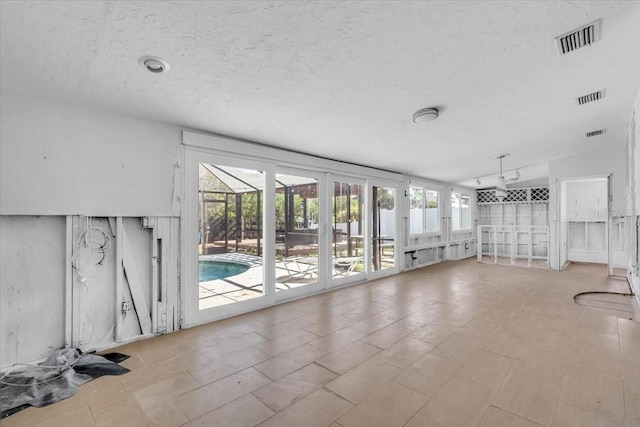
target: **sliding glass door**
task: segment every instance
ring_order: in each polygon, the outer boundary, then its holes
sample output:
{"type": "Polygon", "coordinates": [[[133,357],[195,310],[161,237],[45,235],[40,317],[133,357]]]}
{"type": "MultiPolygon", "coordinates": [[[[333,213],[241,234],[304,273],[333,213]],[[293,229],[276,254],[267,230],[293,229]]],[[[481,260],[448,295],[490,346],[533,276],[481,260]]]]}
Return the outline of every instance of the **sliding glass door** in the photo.
{"type": "Polygon", "coordinates": [[[371,183],[370,188],[370,198],[369,211],[371,227],[371,237],[369,241],[369,257],[371,276],[377,276],[376,272],[388,271],[389,272],[395,272],[399,271],[397,263],[397,237],[399,233],[397,218],[397,202],[396,197],[397,191],[395,187],[391,185],[378,185],[378,183],[371,183]]]}
{"type": "Polygon", "coordinates": [[[398,272],[397,238],[399,234],[397,216],[397,196],[399,184],[282,166],[277,163],[221,154],[204,148],[185,149],[184,197],[179,200],[181,206],[183,327],[204,323],[272,305],[278,302],[310,294],[334,287],[398,272]]]}
{"type": "Polygon", "coordinates": [[[199,163],[199,207],[198,211],[199,239],[198,245],[199,297],[199,310],[245,301],[264,295],[263,272],[263,255],[264,229],[262,221],[262,215],[264,211],[264,189],[265,179],[264,172],[256,169],[235,167],[219,164],[199,163]]]}
{"type": "Polygon", "coordinates": [[[332,263],[331,269],[333,281],[339,283],[364,279],[366,226],[364,210],[365,202],[365,183],[355,178],[342,177],[333,179],[331,187],[333,191],[331,199],[332,241],[331,245],[332,263]]]}
{"type": "Polygon", "coordinates": [[[317,288],[321,278],[320,245],[323,240],[320,231],[322,212],[320,208],[319,175],[314,176],[309,172],[292,169],[278,168],[275,177],[275,240],[274,252],[275,258],[275,289],[277,298],[306,293],[313,289],[317,288]]]}
{"type": "Polygon", "coordinates": [[[273,292],[269,287],[274,285],[265,280],[272,265],[272,254],[265,252],[265,242],[274,232],[265,226],[268,208],[272,203],[266,195],[273,186],[273,167],[267,164],[195,151],[187,151],[184,211],[182,229],[186,236],[183,259],[184,293],[187,324],[197,324],[225,317],[266,305],[273,292]]]}

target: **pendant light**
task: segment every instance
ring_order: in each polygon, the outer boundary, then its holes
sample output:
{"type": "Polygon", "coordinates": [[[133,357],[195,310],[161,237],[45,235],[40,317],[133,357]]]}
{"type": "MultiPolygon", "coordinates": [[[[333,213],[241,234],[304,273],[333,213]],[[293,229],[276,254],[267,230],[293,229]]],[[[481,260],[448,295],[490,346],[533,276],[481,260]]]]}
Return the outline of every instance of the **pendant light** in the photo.
{"type": "Polygon", "coordinates": [[[504,157],[508,156],[508,154],[503,154],[496,157],[500,162],[500,174],[498,178],[497,177],[497,182],[495,190],[495,196],[501,203],[507,195],[507,188],[505,179],[503,175],[502,162],[504,157]]]}

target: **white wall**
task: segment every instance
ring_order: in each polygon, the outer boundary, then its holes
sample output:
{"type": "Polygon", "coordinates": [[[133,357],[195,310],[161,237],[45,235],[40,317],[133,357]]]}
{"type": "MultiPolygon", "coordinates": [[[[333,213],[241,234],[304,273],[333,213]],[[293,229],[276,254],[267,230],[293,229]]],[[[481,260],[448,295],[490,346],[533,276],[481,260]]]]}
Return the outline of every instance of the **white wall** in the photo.
{"type": "Polygon", "coordinates": [[[625,158],[622,142],[606,141],[600,142],[600,148],[549,163],[549,210],[550,232],[549,268],[556,270],[560,268],[559,255],[560,231],[560,204],[557,198],[557,181],[561,178],[572,178],[611,174],[612,196],[612,210],[625,210],[625,158]]]}
{"type": "MultiPolygon", "coordinates": [[[[174,171],[179,177],[180,171],[175,166],[183,132],[179,127],[3,91],[0,95],[0,186],[1,292],[0,365],[31,361],[47,356],[52,349],[62,347],[65,342],[65,321],[66,221],[64,215],[119,216],[173,216],[179,214],[178,189],[174,190],[174,171]]],[[[114,292],[113,265],[111,261],[107,274],[102,275],[90,294],[77,287],[83,299],[83,306],[97,322],[91,341],[95,343],[107,334],[113,322],[114,292]]],[[[138,232],[140,221],[131,217],[130,240],[140,253],[149,253],[148,230],[138,232]]],[[[78,321],[81,329],[88,330],[90,321],[84,313],[80,313],[78,321]]],[[[150,267],[150,262],[140,266],[143,280],[150,267]]],[[[134,320],[130,315],[124,323],[134,320]]],[[[89,332],[82,338],[88,340],[89,332]]]]}
{"type": "Polygon", "coordinates": [[[637,239],[638,233],[637,223],[640,212],[640,149],[639,145],[640,141],[640,88],[635,101],[634,115],[632,116],[625,146],[626,150],[627,184],[627,198],[626,202],[627,228],[626,232],[628,241],[629,250],[627,259],[628,273],[628,278],[631,282],[638,302],[640,305],[640,259],[638,249],[640,243],[637,239]]]}
{"type": "Polygon", "coordinates": [[[65,217],[6,217],[0,216],[0,284],[0,366],[5,367],[18,361],[31,361],[48,356],[50,350],[64,346],[65,339],[64,316],[65,288],[65,270],[63,261],[65,254],[65,217]]]}
{"type": "Polygon", "coordinates": [[[629,183],[631,191],[634,195],[631,199],[636,216],[640,214],[640,87],[635,102],[635,107],[634,114],[632,118],[634,122],[630,129],[629,141],[633,151],[632,158],[633,156],[632,168],[629,172],[629,183]]]}
{"type": "Polygon", "coordinates": [[[83,214],[95,216],[143,216],[147,215],[166,216],[177,215],[172,198],[178,194],[173,192],[174,169],[181,140],[181,131],[179,127],[22,95],[2,90],[0,94],[1,105],[0,132],[0,215],[42,215],[83,214]]]}
{"type": "MultiPolygon", "coordinates": [[[[85,215],[95,217],[121,216],[125,217],[158,216],[174,217],[180,214],[180,179],[182,172],[179,167],[182,132],[180,127],[65,103],[27,96],[3,90],[0,94],[0,212],[2,245],[2,347],[1,364],[5,366],[16,361],[29,361],[40,358],[64,344],[65,286],[65,215],[85,215]]],[[[436,183],[441,190],[442,216],[451,217],[451,188],[449,184],[436,183]]],[[[103,318],[93,334],[100,339],[110,331],[110,313],[103,311],[95,315],[103,318]]],[[[372,169],[333,162],[344,170],[368,176],[372,169]]],[[[402,175],[375,170],[375,178],[403,180],[402,175]]],[[[473,214],[475,219],[475,195],[473,189],[459,188],[472,198],[473,214]]],[[[264,149],[257,146],[254,156],[260,156],[264,149]]],[[[237,146],[238,140],[228,140],[228,146],[237,146]]],[[[448,240],[452,233],[442,230],[448,240]]],[[[299,156],[291,154],[292,163],[299,156]]],[[[149,244],[141,240],[140,245],[149,244]]]]}
{"type": "MultiPolygon", "coordinates": [[[[636,105],[634,118],[635,122],[632,128],[636,132],[631,138],[633,141],[633,154],[634,160],[633,165],[633,169],[630,173],[635,191],[635,197],[632,198],[633,209],[628,213],[636,215],[636,237],[640,234],[637,227],[638,217],[640,214],[640,149],[639,145],[640,141],[640,90],[636,101],[636,105]]],[[[630,273],[637,301],[640,305],[640,249],[640,241],[635,241],[635,254],[631,253],[629,255],[630,265],[635,265],[635,270],[630,273]]],[[[632,230],[633,224],[628,228],[632,230]]]]}

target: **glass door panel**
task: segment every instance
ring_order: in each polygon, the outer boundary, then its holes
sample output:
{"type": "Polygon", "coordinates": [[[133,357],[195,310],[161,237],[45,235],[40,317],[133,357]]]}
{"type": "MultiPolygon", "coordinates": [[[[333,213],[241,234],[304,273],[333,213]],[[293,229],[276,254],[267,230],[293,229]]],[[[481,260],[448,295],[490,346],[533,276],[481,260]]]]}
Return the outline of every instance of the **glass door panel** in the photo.
{"type": "Polygon", "coordinates": [[[319,264],[318,225],[319,216],[318,189],[318,180],[314,178],[277,173],[275,187],[275,225],[276,233],[275,258],[276,292],[307,286],[318,283],[319,264]]]}
{"type": "Polygon", "coordinates": [[[364,220],[363,216],[364,198],[364,185],[342,181],[333,181],[332,208],[332,228],[333,232],[332,249],[332,275],[334,279],[362,274],[364,270],[364,220]]]}
{"type": "Polygon", "coordinates": [[[386,187],[376,186],[372,187],[372,198],[371,209],[372,224],[371,247],[371,271],[378,271],[395,267],[396,216],[395,189],[386,187]]]}
{"type": "Polygon", "coordinates": [[[199,163],[198,210],[198,230],[199,310],[230,304],[263,296],[265,292],[263,281],[263,252],[264,232],[262,222],[264,206],[264,186],[265,180],[263,171],[203,163],[199,163]]]}

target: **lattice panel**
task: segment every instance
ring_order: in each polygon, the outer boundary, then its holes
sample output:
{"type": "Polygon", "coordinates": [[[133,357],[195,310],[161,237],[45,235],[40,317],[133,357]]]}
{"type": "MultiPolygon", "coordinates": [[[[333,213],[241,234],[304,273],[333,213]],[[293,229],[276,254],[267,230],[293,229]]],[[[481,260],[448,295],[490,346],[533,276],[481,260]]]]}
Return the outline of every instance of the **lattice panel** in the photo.
{"type": "Polygon", "coordinates": [[[549,189],[547,188],[532,188],[531,191],[531,201],[541,201],[548,202],[549,198],[549,189]]]}
{"type": "Polygon", "coordinates": [[[504,200],[505,203],[512,202],[526,202],[528,201],[527,190],[525,189],[515,189],[511,190],[507,190],[507,195],[504,200]]]}
{"type": "Polygon", "coordinates": [[[532,188],[528,189],[524,188],[518,189],[507,189],[507,195],[501,203],[495,196],[495,190],[477,190],[477,205],[506,204],[531,203],[548,203],[549,195],[549,188],[532,188]]]}
{"type": "Polygon", "coordinates": [[[495,191],[493,190],[477,190],[477,204],[488,204],[499,203],[499,201],[495,196],[495,191]]]}

